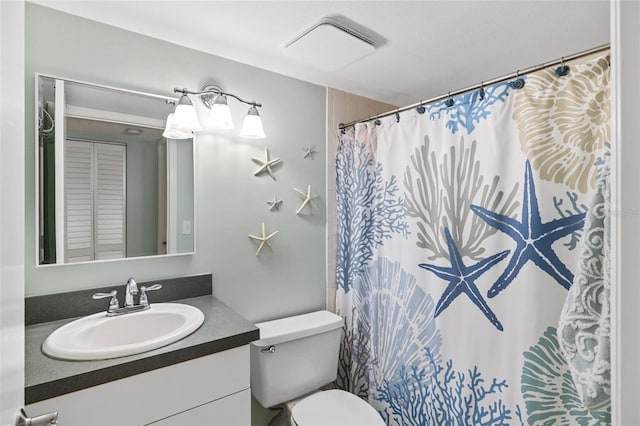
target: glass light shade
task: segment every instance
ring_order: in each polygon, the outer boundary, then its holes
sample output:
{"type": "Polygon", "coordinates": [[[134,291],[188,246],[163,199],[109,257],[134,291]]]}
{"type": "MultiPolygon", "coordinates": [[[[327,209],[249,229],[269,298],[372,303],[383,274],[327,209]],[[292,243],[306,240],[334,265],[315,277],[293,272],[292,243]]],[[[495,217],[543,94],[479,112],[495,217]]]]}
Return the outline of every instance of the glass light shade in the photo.
{"type": "Polygon", "coordinates": [[[256,106],[251,106],[244,120],[242,129],[240,135],[241,137],[258,139],[261,138],[266,138],[263,128],[262,122],[257,110],[256,106]]]}
{"type": "Polygon", "coordinates": [[[176,129],[173,126],[174,117],[174,113],[172,113],[168,116],[165,129],[162,135],[164,138],[177,140],[184,139],[189,139],[193,137],[192,132],[188,131],[184,131],[176,129]]]}
{"type": "Polygon", "coordinates": [[[172,127],[177,130],[186,131],[200,131],[201,127],[197,117],[197,114],[195,108],[187,96],[183,94],[180,99],[178,104],[175,109],[172,127]]]}
{"type": "Polygon", "coordinates": [[[207,124],[209,127],[217,129],[233,129],[235,128],[229,107],[227,103],[227,99],[225,95],[218,95],[215,99],[213,104],[211,107],[207,124]]]}

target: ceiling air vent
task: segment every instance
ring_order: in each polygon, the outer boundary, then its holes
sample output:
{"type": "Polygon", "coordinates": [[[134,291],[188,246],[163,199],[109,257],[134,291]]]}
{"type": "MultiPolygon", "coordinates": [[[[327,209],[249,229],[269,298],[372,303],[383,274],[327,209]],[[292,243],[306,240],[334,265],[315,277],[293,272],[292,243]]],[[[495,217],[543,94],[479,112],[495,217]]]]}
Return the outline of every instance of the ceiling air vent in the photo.
{"type": "Polygon", "coordinates": [[[285,52],[292,57],[303,63],[326,70],[338,70],[374,52],[375,48],[373,41],[359,32],[351,29],[331,18],[323,18],[319,22],[285,45],[285,52]]]}

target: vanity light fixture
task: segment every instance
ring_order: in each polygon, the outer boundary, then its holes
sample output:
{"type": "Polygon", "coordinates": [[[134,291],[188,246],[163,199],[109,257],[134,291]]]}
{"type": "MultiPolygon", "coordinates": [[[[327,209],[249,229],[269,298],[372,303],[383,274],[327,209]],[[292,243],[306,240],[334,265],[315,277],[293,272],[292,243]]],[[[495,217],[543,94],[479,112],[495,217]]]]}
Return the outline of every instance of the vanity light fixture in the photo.
{"type": "Polygon", "coordinates": [[[205,85],[201,91],[195,92],[185,89],[174,88],[174,92],[182,94],[173,114],[169,114],[163,136],[174,139],[184,139],[193,137],[192,132],[199,132],[202,128],[197,118],[196,110],[188,95],[196,96],[210,110],[204,128],[221,129],[231,129],[235,128],[227,101],[229,96],[240,102],[250,106],[239,136],[247,138],[266,138],[257,108],[263,105],[254,101],[246,101],[231,93],[223,91],[220,87],[212,85],[205,85]]]}
{"type": "Polygon", "coordinates": [[[252,105],[249,109],[244,119],[243,126],[240,135],[241,137],[250,138],[265,138],[266,136],[264,132],[262,122],[256,107],[252,105]]]}
{"type": "MultiPolygon", "coordinates": [[[[215,96],[211,105],[207,124],[213,128],[222,129],[234,129],[235,127],[232,118],[230,109],[228,105],[226,95],[222,94],[215,96]]],[[[204,97],[201,97],[202,101],[206,105],[204,97]]]]}
{"type": "Polygon", "coordinates": [[[181,131],[200,131],[201,127],[193,104],[185,92],[183,93],[175,109],[172,126],[173,129],[181,131]]]}
{"type": "Polygon", "coordinates": [[[193,132],[189,131],[185,131],[176,129],[173,125],[175,115],[172,111],[169,115],[167,119],[165,129],[162,135],[164,138],[180,140],[181,139],[189,139],[193,137],[193,132]]]}

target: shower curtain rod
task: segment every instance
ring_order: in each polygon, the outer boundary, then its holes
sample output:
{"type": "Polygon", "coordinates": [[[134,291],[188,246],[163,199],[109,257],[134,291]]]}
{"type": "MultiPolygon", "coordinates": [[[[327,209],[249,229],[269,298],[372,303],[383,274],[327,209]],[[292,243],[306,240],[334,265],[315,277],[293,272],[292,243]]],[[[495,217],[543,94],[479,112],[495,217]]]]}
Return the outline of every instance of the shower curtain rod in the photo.
{"type": "Polygon", "coordinates": [[[537,65],[506,75],[461,89],[423,101],[399,108],[383,113],[369,117],[353,121],[346,124],[340,123],[337,129],[342,130],[351,127],[358,123],[362,123],[385,117],[449,98],[479,89],[483,87],[489,86],[509,80],[550,67],[558,65],[562,65],[566,62],[608,50],[611,44],[608,43],[603,45],[568,56],[563,57],[554,61],[544,63],[537,65]]]}

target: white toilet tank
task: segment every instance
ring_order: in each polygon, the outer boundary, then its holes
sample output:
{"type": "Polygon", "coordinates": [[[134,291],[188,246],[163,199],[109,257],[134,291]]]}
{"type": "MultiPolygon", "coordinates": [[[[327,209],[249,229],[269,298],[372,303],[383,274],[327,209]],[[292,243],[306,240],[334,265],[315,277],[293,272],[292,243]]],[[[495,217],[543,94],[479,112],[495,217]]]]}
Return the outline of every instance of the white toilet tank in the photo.
{"type": "Polygon", "coordinates": [[[318,311],[310,313],[256,324],[260,331],[260,340],[252,342],[250,349],[251,387],[254,397],[265,407],[270,407],[293,399],[315,390],[335,380],[337,375],[338,357],[343,325],[343,318],[328,311],[318,311]]]}

